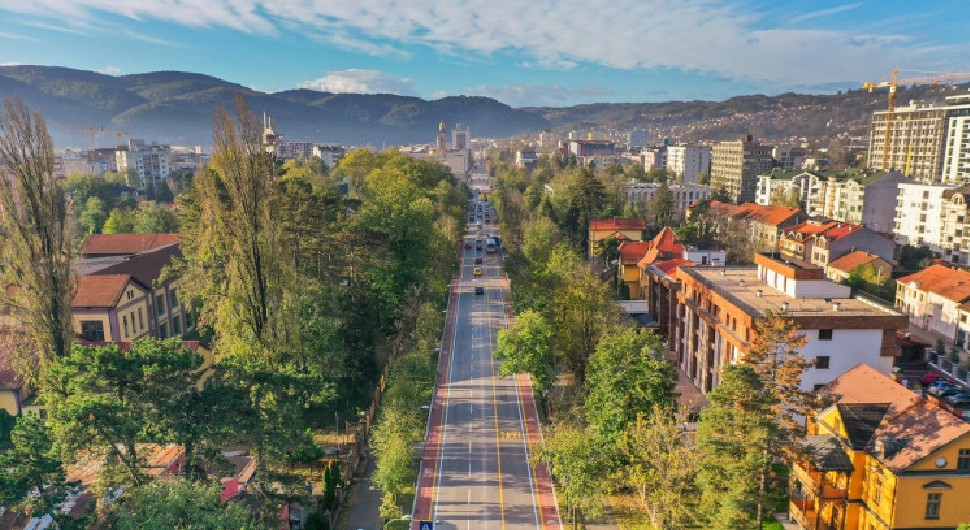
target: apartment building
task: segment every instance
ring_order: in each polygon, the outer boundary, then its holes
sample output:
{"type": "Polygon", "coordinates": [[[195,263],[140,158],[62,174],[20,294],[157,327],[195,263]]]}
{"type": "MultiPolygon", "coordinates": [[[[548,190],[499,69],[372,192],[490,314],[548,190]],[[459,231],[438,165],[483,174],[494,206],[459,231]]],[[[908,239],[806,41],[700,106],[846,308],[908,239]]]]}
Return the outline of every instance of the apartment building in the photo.
{"type": "Polygon", "coordinates": [[[147,145],[141,140],[130,140],[128,149],[118,149],[115,154],[117,167],[119,172],[124,172],[131,168],[135,169],[139,178],[139,191],[144,192],[151,187],[158,190],[170,173],[170,150],[168,145],[147,145]]]}
{"type": "Polygon", "coordinates": [[[803,530],[870,530],[953,529],[970,519],[970,425],[932,403],[870,366],[861,363],[819,390],[825,404],[808,417],[803,456],[792,465],[789,517],[803,530]]]}
{"type": "Polygon", "coordinates": [[[906,106],[895,107],[888,152],[888,168],[883,167],[883,156],[887,131],[887,111],[874,111],[871,127],[867,163],[869,167],[899,170],[905,175],[926,183],[962,183],[970,173],[970,95],[964,94],[945,98],[945,104],[912,101],[906,106]]]}
{"type": "Polygon", "coordinates": [[[628,132],[627,137],[627,145],[629,149],[646,148],[649,144],[649,134],[648,130],[636,129],[628,132]]]}
{"type": "Polygon", "coordinates": [[[808,154],[808,150],[800,146],[784,145],[779,145],[772,148],[772,155],[776,167],[786,170],[790,170],[801,169],[804,161],[808,154]]]}
{"type": "Polygon", "coordinates": [[[673,173],[674,177],[684,184],[697,184],[700,173],[710,172],[711,162],[711,147],[696,145],[682,145],[678,146],[668,146],[666,168],[673,173]]]}
{"type": "Polygon", "coordinates": [[[943,223],[944,201],[944,195],[955,187],[951,185],[913,183],[909,184],[900,183],[896,205],[894,223],[894,235],[897,243],[918,246],[924,246],[941,256],[944,249],[943,223]]]}
{"type": "Polygon", "coordinates": [[[774,252],[778,249],[779,235],[783,229],[806,221],[808,217],[802,210],[774,205],[759,205],[751,202],[738,205],[727,204],[717,201],[709,201],[711,213],[724,219],[731,219],[743,222],[746,226],[752,242],[758,251],[774,252]]]}
{"type": "Polygon", "coordinates": [[[856,250],[842,256],[831,261],[825,268],[825,272],[826,276],[834,281],[841,283],[848,279],[852,272],[858,267],[863,266],[867,266],[871,267],[875,270],[879,280],[889,279],[892,274],[892,263],[888,260],[884,259],[877,255],[861,250],[856,250]]]}
{"type": "MultiPolygon", "coordinates": [[[[696,184],[680,184],[674,183],[667,186],[673,198],[676,212],[675,218],[679,220],[683,219],[685,212],[697,202],[708,198],[716,191],[713,187],[696,184]]],[[[617,184],[626,197],[627,204],[635,207],[642,208],[649,204],[656,192],[663,187],[659,183],[631,181],[617,184]]]]}
{"type": "Polygon", "coordinates": [[[837,259],[851,252],[859,250],[873,254],[887,261],[893,261],[895,245],[892,239],[860,225],[835,221],[814,219],[785,229],[780,237],[780,252],[787,257],[810,263],[824,268],[837,259]]]}
{"type": "Polygon", "coordinates": [[[970,213],[967,202],[970,197],[970,184],[943,191],[942,218],[940,245],[943,250],[942,258],[954,264],[965,265],[970,264],[970,213]]]}
{"type": "Polygon", "coordinates": [[[517,168],[524,169],[534,169],[538,162],[538,157],[535,150],[518,150],[516,153],[515,164],[517,168]]]}
{"type": "Polygon", "coordinates": [[[314,145],[311,152],[312,156],[320,159],[325,163],[327,167],[332,168],[336,166],[345,155],[345,150],[342,146],[332,145],[314,145]]]}
{"type": "Polygon", "coordinates": [[[961,306],[970,300],[970,272],[937,264],[916,273],[897,279],[895,307],[908,315],[913,325],[938,333],[951,341],[955,339],[961,318],[961,306]]]}
{"type": "Polygon", "coordinates": [[[882,373],[889,375],[900,350],[896,343],[897,330],[908,325],[904,314],[851,295],[851,288],[825,279],[823,268],[808,264],[797,264],[783,259],[779,254],[760,253],[755,256],[755,267],[700,268],[696,267],[679,267],[676,273],[682,285],[676,295],[678,306],[672,326],[674,333],[669,340],[675,350],[679,366],[697,387],[706,393],[719,383],[723,365],[741,362],[751,350],[757,322],[771,313],[781,314],[793,321],[808,341],[800,352],[814,365],[803,374],[802,387],[806,390],[819,388],[861,363],[869,364],[882,373]]]}
{"type": "Polygon", "coordinates": [[[770,172],[772,165],[772,147],[761,145],[753,140],[753,136],[749,135],[740,140],[731,142],[719,142],[713,146],[711,156],[711,186],[725,190],[732,201],[737,202],[750,202],[755,201],[757,193],[758,175],[770,172]]]}

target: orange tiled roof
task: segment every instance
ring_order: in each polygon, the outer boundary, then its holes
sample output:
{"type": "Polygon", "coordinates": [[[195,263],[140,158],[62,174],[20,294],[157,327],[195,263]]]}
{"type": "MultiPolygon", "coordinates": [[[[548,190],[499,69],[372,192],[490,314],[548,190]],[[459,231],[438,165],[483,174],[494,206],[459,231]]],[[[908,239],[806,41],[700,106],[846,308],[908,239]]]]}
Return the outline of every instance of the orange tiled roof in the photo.
{"type": "Polygon", "coordinates": [[[678,258],[666,260],[655,263],[652,265],[668,276],[672,276],[677,269],[681,267],[692,267],[696,265],[689,260],[678,258]]]}
{"type": "Polygon", "coordinates": [[[819,390],[818,394],[831,396],[841,404],[888,404],[890,408],[887,417],[893,418],[921,403],[922,398],[910,390],[897,383],[890,378],[866,364],[858,364],[819,390]]]}
{"type": "Polygon", "coordinates": [[[621,263],[629,264],[638,262],[648,250],[649,246],[648,242],[633,242],[627,241],[620,244],[618,250],[621,263]]]}
{"type": "Polygon", "coordinates": [[[921,405],[908,410],[898,417],[884,420],[876,430],[875,441],[883,440],[886,445],[886,455],[879,460],[896,473],[906,469],[957,439],[970,433],[970,425],[947,411],[923,401],[921,405]]]}
{"type": "Polygon", "coordinates": [[[738,205],[734,205],[718,202],[720,201],[711,201],[710,204],[711,209],[718,213],[740,219],[754,221],[774,225],[778,225],[800,212],[798,208],[791,208],[775,205],[760,205],[756,203],[745,203],[738,205]]]}
{"type": "Polygon", "coordinates": [[[863,251],[858,250],[849,253],[831,262],[828,266],[835,269],[846,272],[850,272],[858,266],[868,264],[880,258],[879,256],[863,251]]]}
{"type": "Polygon", "coordinates": [[[181,234],[173,233],[166,234],[91,234],[83,242],[79,252],[82,255],[126,255],[138,253],[181,242],[181,234]]]}
{"type": "Polygon", "coordinates": [[[115,307],[132,277],[128,274],[108,274],[106,275],[90,275],[78,277],[78,289],[72,301],[72,308],[106,308],[115,307]]]}
{"type": "Polygon", "coordinates": [[[682,254],[684,249],[683,245],[679,241],[675,233],[669,226],[665,226],[650,242],[650,248],[672,253],[682,254]]]}
{"type": "Polygon", "coordinates": [[[862,229],[862,225],[847,223],[837,223],[836,225],[826,230],[822,235],[830,241],[834,241],[842,238],[850,234],[862,229]]]}
{"type": "Polygon", "coordinates": [[[799,223],[786,229],[786,234],[794,235],[813,236],[826,231],[827,230],[838,225],[839,222],[831,221],[819,224],[808,222],[799,223]]]}
{"type": "Polygon", "coordinates": [[[951,268],[937,264],[918,272],[899,279],[897,283],[904,283],[917,282],[917,289],[940,295],[957,302],[963,302],[970,299],[970,272],[951,268]]]}
{"type": "Polygon", "coordinates": [[[642,219],[636,218],[610,218],[606,219],[589,219],[589,230],[646,230],[646,224],[642,219]]]}

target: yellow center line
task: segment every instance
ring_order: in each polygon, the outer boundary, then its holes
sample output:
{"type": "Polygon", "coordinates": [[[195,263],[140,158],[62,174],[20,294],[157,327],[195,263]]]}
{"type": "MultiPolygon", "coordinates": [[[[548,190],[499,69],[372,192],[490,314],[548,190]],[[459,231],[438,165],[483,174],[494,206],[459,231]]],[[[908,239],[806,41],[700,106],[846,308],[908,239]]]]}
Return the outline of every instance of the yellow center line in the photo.
{"type": "MultiPolygon", "coordinates": [[[[494,413],[494,420],[497,460],[497,471],[499,491],[500,512],[501,516],[502,530],[505,530],[506,526],[504,510],[504,496],[501,466],[501,453],[500,449],[501,439],[501,434],[499,428],[497,397],[494,367],[494,355],[491,350],[492,342],[491,311],[489,307],[489,290],[486,288],[486,326],[488,330],[488,346],[487,350],[489,357],[489,361],[492,384],[492,397],[494,413]]],[[[483,271],[484,274],[483,279],[487,286],[487,266],[483,271]]]]}

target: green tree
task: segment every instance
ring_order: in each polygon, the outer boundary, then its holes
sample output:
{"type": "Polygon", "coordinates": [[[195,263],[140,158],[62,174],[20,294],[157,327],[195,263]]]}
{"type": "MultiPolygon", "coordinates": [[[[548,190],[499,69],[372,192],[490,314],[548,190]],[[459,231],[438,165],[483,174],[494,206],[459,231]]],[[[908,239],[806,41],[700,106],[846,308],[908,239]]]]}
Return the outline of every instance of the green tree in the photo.
{"type": "Polygon", "coordinates": [[[499,372],[503,377],[519,373],[530,373],[534,390],[541,394],[550,388],[554,371],[554,357],[552,347],[552,328],[542,315],[536,311],[528,310],[517,315],[513,326],[499,331],[496,348],[494,353],[497,358],[502,359],[499,372]]]}
{"type": "Polygon", "coordinates": [[[698,178],[698,184],[702,185],[709,186],[711,181],[710,174],[708,171],[703,171],[698,174],[697,180],[698,178]]]}
{"type": "Polygon", "coordinates": [[[634,325],[621,325],[613,327],[603,334],[590,358],[586,376],[586,415],[590,430],[598,435],[600,439],[613,443],[639,415],[649,414],[654,406],[671,407],[675,400],[674,388],[677,374],[663,355],[663,345],[659,336],[651,332],[641,333],[634,325]]]}
{"type": "Polygon", "coordinates": [[[655,405],[649,414],[638,414],[636,419],[627,425],[626,429],[617,442],[619,455],[622,462],[619,472],[619,484],[638,492],[640,503],[647,516],[650,530],[678,530],[695,527],[698,521],[696,501],[697,496],[696,477],[698,467],[696,451],[683,429],[688,419],[688,408],[682,408],[676,411],[671,408],[655,405]]]}
{"type": "Polygon", "coordinates": [[[105,204],[99,197],[90,197],[86,202],[80,217],[79,223],[87,234],[95,234],[100,233],[107,219],[108,215],[105,204]]]}
{"type": "Polygon", "coordinates": [[[115,528],[119,530],[151,530],[165,528],[180,530],[259,530],[277,528],[280,522],[264,524],[254,521],[245,505],[232,501],[224,503],[220,502],[220,488],[216,485],[209,485],[181,480],[167,480],[154,482],[125,493],[113,515],[115,528]]]}
{"type": "Polygon", "coordinates": [[[104,224],[102,231],[107,234],[135,233],[135,226],[137,219],[137,215],[133,210],[115,208],[111,210],[110,214],[104,224]]]}
{"type": "Polygon", "coordinates": [[[586,366],[607,326],[618,319],[618,309],[612,302],[612,289],[608,284],[595,275],[588,265],[578,262],[578,258],[574,253],[555,253],[549,260],[549,271],[557,277],[558,284],[553,292],[552,311],[556,352],[562,357],[564,367],[572,371],[580,382],[585,381],[586,366]]]}
{"type": "Polygon", "coordinates": [[[606,491],[605,462],[609,460],[610,454],[594,442],[581,427],[568,423],[559,422],[552,425],[540,445],[533,449],[533,462],[537,465],[547,460],[552,475],[556,481],[558,493],[564,502],[574,530],[578,524],[577,511],[581,515],[596,515],[602,513],[604,505],[602,494],[606,491]]]}
{"type": "Polygon", "coordinates": [[[648,202],[647,207],[648,215],[652,225],[658,228],[668,226],[673,218],[675,211],[675,205],[673,193],[667,184],[667,180],[663,180],[648,202]]]}
{"type": "Polygon", "coordinates": [[[382,414],[381,420],[375,428],[372,436],[374,452],[377,464],[372,479],[383,495],[380,511],[382,517],[388,519],[400,517],[402,512],[397,500],[405,488],[411,485],[411,471],[414,453],[411,436],[408,431],[420,426],[419,421],[411,411],[400,411],[394,408],[386,408],[382,414]]]}
{"type": "Polygon", "coordinates": [[[35,516],[50,512],[65,498],[69,485],[66,481],[65,470],[54,446],[53,432],[35,415],[24,415],[19,418],[11,433],[11,446],[0,451],[0,469],[5,470],[0,475],[0,505],[18,509],[25,509],[35,516]]]}
{"type": "Polygon", "coordinates": [[[160,203],[170,204],[170,203],[174,202],[175,197],[172,191],[171,186],[170,179],[165,179],[159,183],[158,187],[155,194],[155,200],[160,203]]]}
{"type": "Polygon", "coordinates": [[[135,233],[145,234],[166,233],[174,233],[179,231],[179,225],[177,216],[168,208],[157,202],[153,201],[146,201],[139,205],[138,209],[135,215],[135,220],[133,229],[135,233]]]}
{"type": "Polygon", "coordinates": [[[771,204],[798,209],[802,208],[799,192],[796,188],[785,189],[780,187],[779,189],[773,191],[771,198],[771,204]]]}
{"type": "Polygon", "coordinates": [[[55,179],[54,168],[55,157],[53,144],[42,116],[32,112],[19,100],[4,100],[5,113],[0,117],[0,158],[5,176],[0,179],[0,231],[4,236],[4,248],[0,255],[0,279],[7,288],[0,289],[0,304],[17,309],[20,326],[16,333],[18,344],[9,345],[16,352],[15,363],[21,376],[29,383],[36,383],[46,363],[68,353],[72,336],[71,309],[74,287],[71,268],[72,242],[64,192],[55,179]]]}
{"type": "Polygon", "coordinates": [[[700,458],[697,480],[700,492],[700,513],[707,516],[706,528],[714,530],[761,530],[760,513],[768,500],[762,479],[764,471],[771,463],[771,456],[765,449],[777,432],[773,409],[776,403],[771,392],[767,391],[758,373],[749,365],[726,365],[722,372],[721,383],[708,394],[709,406],[702,411],[697,433],[697,452],[700,458]]]}

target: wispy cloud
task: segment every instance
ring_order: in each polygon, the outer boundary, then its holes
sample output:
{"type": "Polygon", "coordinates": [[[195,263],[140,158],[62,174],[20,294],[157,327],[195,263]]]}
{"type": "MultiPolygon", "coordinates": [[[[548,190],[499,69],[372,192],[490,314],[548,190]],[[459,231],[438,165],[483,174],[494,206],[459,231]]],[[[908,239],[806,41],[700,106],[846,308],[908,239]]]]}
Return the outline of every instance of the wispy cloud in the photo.
{"type": "Polygon", "coordinates": [[[129,29],[123,29],[122,34],[127,37],[133,39],[161,46],[179,48],[186,46],[183,44],[168,40],[137,32],[129,29]]]}
{"type": "MultiPolygon", "coordinates": [[[[518,64],[538,68],[567,69],[588,64],[627,70],[667,68],[691,72],[707,72],[735,79],[789,84],[822,83],[873,76],[891,69],[894,65],[925,60],[920,48],[940,43],[888,31],[868,32],[881,38],[858,38],[853,31],[788,25],[839,15],[858,8],[858,2],[809,12],[781,22],[754,10],[747,0],[541,0],[524,4],[521,0],[470,0],[444,3],[439,0],[356,0],[349,2],[314,0],[127,0],[120,4],[115,0],[0,0],[0,10],[47,18],[59,16],[65,20],[96,21],[107,13],[139,21],[160,20],[195,28],[224,27],[247,33],[269,35],[293,32],[308,38],[327,39],[331,44],[369,55],[405,59],[416,45],[441,53],[444,49],[457,56],[513,57],[518,64]]],[[[172,43],[135,33],[127,36],[171,47],[172,43]]],[[[936,63],[945,63],[949,57],[936,57],[936,63]]]]}
{"type": "Polygon", "coordinates": [[[0,31],[0,38],[5,39],[27,41],[40,42],[38,39],[24,35],[14,33],[4,32],[0,31]]]}
{"type": "Polygon", "coordinates": [[[400,77],[391,77],[377,70],[357,69],[349,69],[340,71],[331,71],[322,77],[300,83],[298,87],[337,93],[348,93],[375,94],[382,93],[414,96],[418,94],[411,79],[400,77]]]}
{"type": "Polygon", "coordinates": [[[497,86],[481,85],[467,88],[465,92],[471,95],[481,95],[491,97],[515,107],[528,106],[560,105],[566,102],[574,100],[601,100],[605,97],[615,95],[614,91],[607,87],[588,85],[576,88],[568,87],[558,84],[540,84],[515,83],[497,86]]]}
{"type": "Polygon", "coordinates": [[[824,9],[818,10],[800,15],[791,18],[789,22],[795,24],[801,23],[810,20],[829,16],[853,10],[858,8],[862,5],[859,3],[851,3],[824,9]]]}

